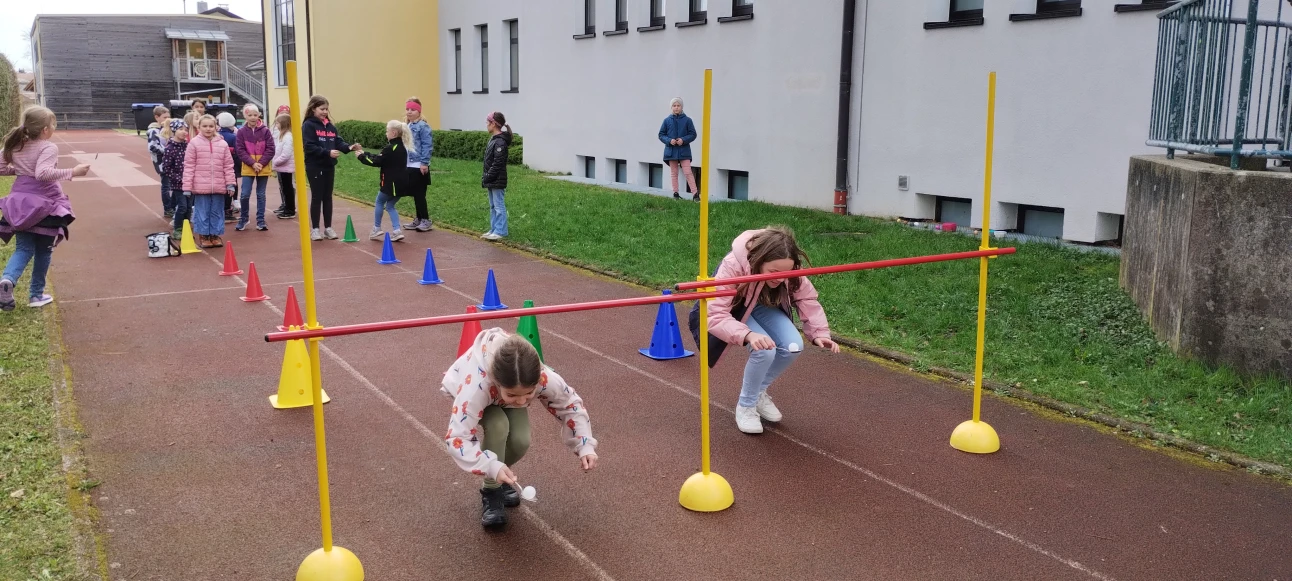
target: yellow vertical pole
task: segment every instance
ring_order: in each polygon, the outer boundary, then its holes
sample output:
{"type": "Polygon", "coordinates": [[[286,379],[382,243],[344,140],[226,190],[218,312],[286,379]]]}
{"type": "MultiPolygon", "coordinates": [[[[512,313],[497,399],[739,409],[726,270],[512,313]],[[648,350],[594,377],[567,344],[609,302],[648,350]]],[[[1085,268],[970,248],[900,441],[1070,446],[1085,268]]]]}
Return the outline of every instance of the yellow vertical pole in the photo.
{"type": "MultiPolygon", "coordinates": [[[[348,550],[333,545],[322,393],[319,339],[308,339],[312,381],[313,413],[322,536],[323,547],[310,555],[304,560],[297,572],[297,581],[363,581],[362,565],[356,556],[348,550]]],[[[305,176],[304,152],[302,134],[303,113],[300,104],[296,61],[287,61],[286,68],[291,113],[295,169],[294,178],[298,209],[305,210],[309,208],[305,176]]],[[[298,221],[306,308],[306,326],[311,329],[321,328],[317,316],[317,304],[308,223],[303,215],[298,221]]]]}
{"type": "MultiPolygon", "coordinates": [[[[994,429],[980,419],[985,343],[985,328],[987,295],[988,257],[980,257],[980,266],[974,385],[972,419],[961,423],[953,432],[949,443],[955,448],[970,453],[991,453],[1000,449],[999,438],[994,429]]],[[[994,136],[994,115],[996,91],[996,73],[992,71],[989,75],[984,183],[982,236],[979,250],[990,250],[990,215],[994,136]]]]}
{"type": "MultiPolygon", "coordinates": [[[[686,508],[694,511],[711,512],[724,510],[734,503],[734,494],[728,482],[721,476],[710,471],[710,431],[707,300],[701,300],[699,304],[700,334],[699,348],[700,356],[701,452],[701,471],[691,476],[683,485],[679,494],[679,502],[686,508]]],[[[701,137],[700,213],[699,228],[699,276],[697,280],[704,281],[713,279],[708,274],[707,260],[708,246],[708,224],[709,158],[711,115],[712,69],[706,69],[704,76],[703,105],[701,137]]]]}

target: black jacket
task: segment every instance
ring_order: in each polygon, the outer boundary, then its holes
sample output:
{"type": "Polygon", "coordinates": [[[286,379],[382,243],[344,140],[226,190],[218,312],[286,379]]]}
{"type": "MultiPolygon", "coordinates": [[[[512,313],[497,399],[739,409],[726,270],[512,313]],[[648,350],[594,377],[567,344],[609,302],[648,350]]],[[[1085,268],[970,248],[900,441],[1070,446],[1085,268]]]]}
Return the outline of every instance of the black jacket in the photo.
{"type": "Polygon", "coordinates": [[[301,138],[305,155],[305,165],[307,170],[336,167],[337,159],[330,156],[330,151],[337,150],[348,154],[350,145],[339,136],[336,126],[329,121],[325,123],[313,115],[303,121],[301,138]]]}
{"type": "Polygon", "coordinates": [[[407,184],[408,174],[407,169],[408,151],[399,138],[389,140],[380,153],[372,154],[365,152],[357,156],[358,161],[366,165],[380,168],[380,192],[390,195],[396,195],[405,191],[407,184]]]}
{"type": "Polygon", "coordinates": [[[500,133],[491,137],[486,147],[483,162],[482,187],[486,189],[506,189],[508,180],[507,165],[509,154],[509,146],[507,137],[500,133]]]}

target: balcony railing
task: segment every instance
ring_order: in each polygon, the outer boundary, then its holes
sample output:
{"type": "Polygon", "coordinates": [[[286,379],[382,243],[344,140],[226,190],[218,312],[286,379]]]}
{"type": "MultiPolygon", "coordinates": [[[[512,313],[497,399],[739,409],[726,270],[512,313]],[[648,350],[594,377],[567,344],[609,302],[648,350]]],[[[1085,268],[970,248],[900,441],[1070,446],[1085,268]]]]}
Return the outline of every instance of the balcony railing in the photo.
{"type": "Polygon", "coordinates": [[[204,59],[178,58],[173,61],[173,75],[179,82],[206,82],[223,84],[227,78],[226,61],[222,59],[204,59]]]}
{"type": "Polygon", "coordinates": [[[1146,145],[1165,148],[1170,158],[1176,150],[1230,157],[1231,167],[1238,169],[1241,157],[1292,158],[1292,138],[1289,134],[1289,99],[1292,95],[1292,24],[1284,21],[1284,0],[1269,2],[1248,0],[1245,18],[1233,16],[1233,0],[1186,0],[1160,13],[1150,129],[1146,145]],[[1268,17],[1273,12],[1274,20],[1259,18],[1263,4],[1268,17]]]}

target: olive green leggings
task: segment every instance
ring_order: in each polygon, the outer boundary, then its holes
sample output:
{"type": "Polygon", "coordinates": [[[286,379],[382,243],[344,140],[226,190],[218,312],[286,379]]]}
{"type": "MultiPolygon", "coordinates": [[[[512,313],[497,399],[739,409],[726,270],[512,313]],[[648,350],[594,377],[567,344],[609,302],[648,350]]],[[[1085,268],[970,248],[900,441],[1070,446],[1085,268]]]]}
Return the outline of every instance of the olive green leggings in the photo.
{"type": "MultiPolygon", "coordinates": [[[[528,408],[505,408],[495,405],[491,405],[485,408],[481,424],[484,430],[483,447],[497,456],[499,460],[509,466],[515,465],[526,453],[531,443],[528,408]]],[[[496,488],[500,485],[496,480],[485,478],[485,488],[496,488]]]]}

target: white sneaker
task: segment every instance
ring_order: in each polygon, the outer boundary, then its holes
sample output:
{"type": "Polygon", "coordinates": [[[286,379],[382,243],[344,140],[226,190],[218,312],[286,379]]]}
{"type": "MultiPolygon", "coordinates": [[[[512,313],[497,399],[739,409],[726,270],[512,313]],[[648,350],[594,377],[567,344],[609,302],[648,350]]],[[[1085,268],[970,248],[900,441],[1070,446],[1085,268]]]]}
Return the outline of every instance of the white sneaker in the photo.
{"type": "Polygon", "coordinates": [[[43,294],[39,297],[32,297],[29,302],[28,306],[32,308],[40,308],[53,302],[53,297],[47,294],[43,294]]]}
{"type": "Polygon", "coordinates": [[[319,241],[323,239],[323,236],[318,228],[312,228],[311,231],[311,235],[310,237],[312,241],[319,241]]]}
{"type": "Polygon", "coordinates": [[[338,236],[333,228],[327,227],[324,231],[326,238],[334,240],[339,238],[338,236]]]}
{"type": "Polygon", "coordinates": [[[392,231],[390,235],[392,242],[403,240],[405,237],[401,230],[397,229],[392,231]]]}
{"type": "Polygon", "coordinates": [[[484,239],[489,240],[491,236],[495,234],[491,231],[484,234],[482,234],[481,238],[484,239]]]}
{"type": "Polygon", "coordinates": [[[782,419],[782,415],[765,391],[759,397],[756,404],[756,409],[759,416],[764,420],[771,422],[778,422],[782,419]]]}
{"type": "Polygon", "coordinates": [[[491,232],[483,236],[484,239],[490,241],[495,241],[500,240],[504,237],[496,233],[491,232]]]}
{"type": "Polygon", "coordinates": [[[735,414],[737,425],[740,431],[749,434],[758,434],[763,432],[763,427],[756,407],[745,407],[737,405],[735,414]]]}
{"type": "Polygon", "coordinates": [[[370,232],[369,238],[374,241],[383,240],[384,237],[383,232],[380,228],[374,226],[370,232]]]}

